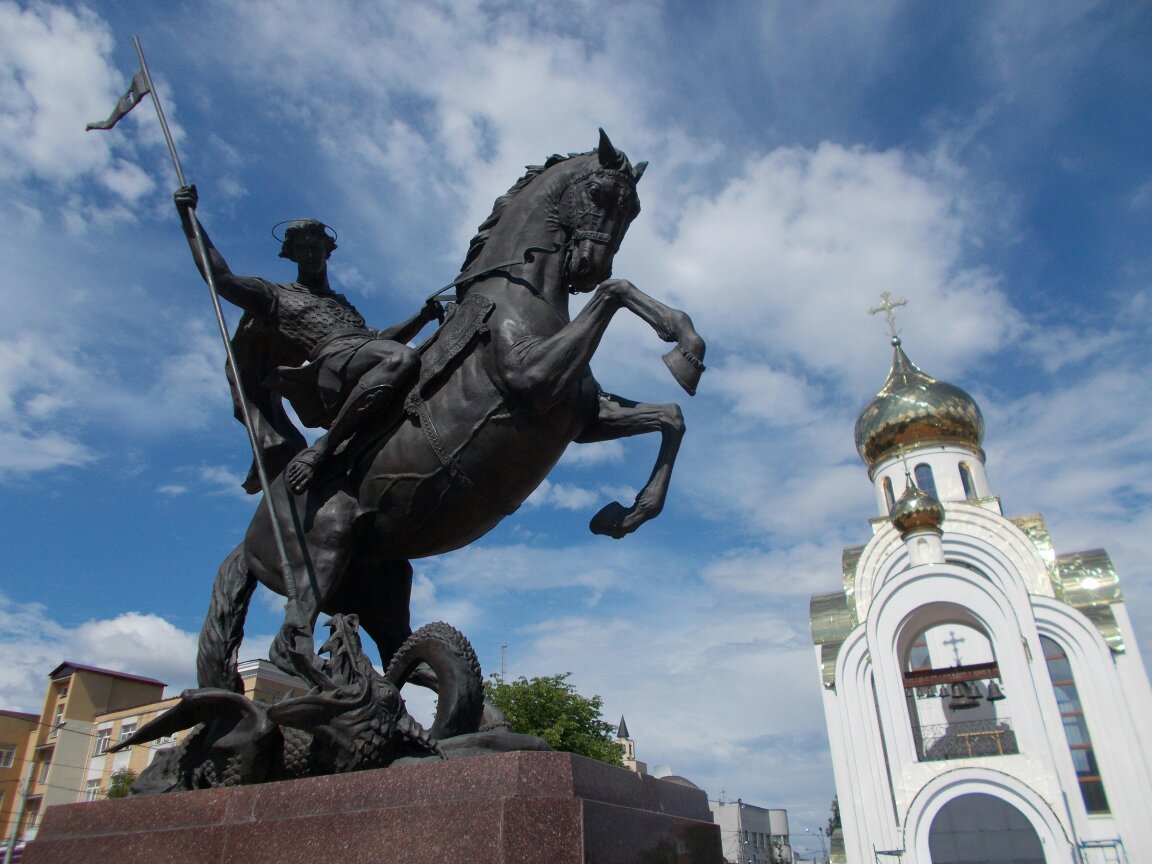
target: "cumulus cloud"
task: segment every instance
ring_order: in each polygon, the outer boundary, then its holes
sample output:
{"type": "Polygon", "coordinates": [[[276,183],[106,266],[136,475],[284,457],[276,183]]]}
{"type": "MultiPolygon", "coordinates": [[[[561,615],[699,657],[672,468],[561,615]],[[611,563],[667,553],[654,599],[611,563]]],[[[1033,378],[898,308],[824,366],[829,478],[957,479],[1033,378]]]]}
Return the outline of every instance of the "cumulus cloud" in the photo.
{"type": "Polygon", "coordinates": [[[524,506],[533,507],[549,506],[566,510],[584,510],[592,507],[598,502],[598,496],[596,492],[566,484],[552,482],[545,479],[526,501],[524,506]]]}
{"type": "Polygon", "coordinates": [[[7,659],[0,672],[0,703],[7,709],[40,713],[47,680],[45,675],[61,663],[67,661],[154,678],[166,682],[171,694],[193,685],[196,635],[179,629],[158,615],[128,611],[107,619],[94,619],[70,626],[59,623],[42,604],[16,602],[0,594],[0,641],[7,659]]]}
{"type": "Polygon", "coordinates": [[[0,2],[0,104],[0,182],[42,180],[62,188],[83,177],[92,177],[124,202],[135,203],[155,187],[152,178],[135,164],[115,155],[113,148],[125,144],[98,133],[84,133],[84,122],[105,118],[129,82],[110,61],[114,43],[106,21],[86,7],[67,8],[47,3],[24,4],[0,2]]]}

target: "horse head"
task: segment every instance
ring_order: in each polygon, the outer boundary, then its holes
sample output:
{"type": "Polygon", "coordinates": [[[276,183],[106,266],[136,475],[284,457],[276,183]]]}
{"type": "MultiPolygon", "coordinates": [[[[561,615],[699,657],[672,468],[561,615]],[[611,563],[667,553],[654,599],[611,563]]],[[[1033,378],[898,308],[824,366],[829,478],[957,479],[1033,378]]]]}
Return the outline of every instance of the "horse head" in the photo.
{"type": "Polygon", "coordinates": [[[613,259],[631,222],[641,210],[635,188],[648,163],[633,165],[625,154],[615,148],[602,128],[598,148],[585,153],[551,156],[542,166],[532,166],[495,204],[491,215],[480,225],[461,270],[464,284],[470,275],[478,279],[496,269],[506,268],[510,257],[516,263],[533,263],[537,254],[563,252],[561,280],[566,289],[574,294],[589,291],[611,276],[613,259]]]}

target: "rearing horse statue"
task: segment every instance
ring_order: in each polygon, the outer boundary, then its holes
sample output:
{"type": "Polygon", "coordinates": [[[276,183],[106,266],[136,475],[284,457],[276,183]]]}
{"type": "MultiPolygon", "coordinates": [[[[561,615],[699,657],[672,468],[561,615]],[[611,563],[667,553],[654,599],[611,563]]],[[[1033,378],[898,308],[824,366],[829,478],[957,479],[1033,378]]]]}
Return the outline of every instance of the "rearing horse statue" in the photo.
{"type": "MultiPolygon", "coordinates": [[[[686,314],[653,300],[627,281],[611,279],[614,256],[640,208],[635,188],[647,163],[631,164],[601,130],[598,148],[590,153],[550,157],[543,166],[533,166],[499,199],[473,239],[459,277],[453,283],[457,304],[445,324],[421,347],[422,372],[401,413],[381,420],[377,433],[360,432],[334,460],[338,466],[301,496],[292,495],[281,476],[271,485],[294,572],[301,574],[295,603],[271,648],[271,660],[287,671],[312,677],[312,631],[319,614],[356,613],[362,629],[376,642],[385,664],[410,634],[411,560],[458,549],[478,539],[520,506],[542,482],[568,446],[658,432],[662,439],[653,473],[630,507],[610,502],[591,520],[591,531],[620,539],[662,511],[685,424],[677,404],[642,404],[603,392],[588,367],[615,312],[626,308],[648,323],[663,340],[676,345],[663,359],[682,388],[693,395],[703,369],[704,345],[686,314]],[[570,294],[592,294],[574,319],[568,309],[570,294]]],[[[266,501],[260,504],[243,541],[220,566],[196,661],[200,686],[237,689],[236,656],[249,600],[258,580],[280,594],[288,595],[266,501]]]]}

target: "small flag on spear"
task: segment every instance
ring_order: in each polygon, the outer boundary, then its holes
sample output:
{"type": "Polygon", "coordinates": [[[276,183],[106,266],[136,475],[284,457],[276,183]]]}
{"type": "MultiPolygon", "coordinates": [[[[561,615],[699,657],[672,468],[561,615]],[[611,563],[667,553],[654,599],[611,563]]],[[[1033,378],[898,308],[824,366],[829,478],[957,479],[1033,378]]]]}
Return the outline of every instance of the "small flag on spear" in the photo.
{"type": "MultiPolygon", "coordinates": [[[[254,455],[254,462],[271,519],[272,532],[279,552],[289,611],[288,619],[294,623],[305,624],[298,600],[298,590],[292,563],[285,544],[281,524],[271,492],[269,479],[265,470],[260,447],[246,399],[211,268],[208,264],[208,252],[198,221],[193,214],[192,226],[199,259],[205,263],[204,273],[209,289],[217,323],[224,346],[228,364],[232,370],[236,388],[239,392],[238,402],[254,455]]],[[[157,94],[155,90],[139,39],[133,35],[133,41],[140,63],[140,68],[134,76],[127,92],[121,97],[108,120],[86,124],[86,130],[110,130],[142,100],[143,96],[150,93],[169,151],[180,187],[187,185],[178,154],[157,94]]]]}
{"type": "Polygon", "coordinates": [[[86,124],[86,131],[99,130],[110,130],[142,100],[143,96],[151,92],[147,77],[143,69],[135,74],[128,90],[119,100],[112,113],[107,120],[94,122],[86,124]]]}

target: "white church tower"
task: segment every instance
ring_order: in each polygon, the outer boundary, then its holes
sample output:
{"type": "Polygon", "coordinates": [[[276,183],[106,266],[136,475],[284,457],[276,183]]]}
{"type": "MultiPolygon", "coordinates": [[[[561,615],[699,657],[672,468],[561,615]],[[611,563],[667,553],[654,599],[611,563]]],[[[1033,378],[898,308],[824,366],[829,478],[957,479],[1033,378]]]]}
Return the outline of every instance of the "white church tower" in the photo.
{"type": "MultiPolygon", "coordinates": [[[[1057,555],[1041,515],[1005,517],[986,476],[981,409],[965,391],[921,372],[907,357],[892,325],[894,357],[888,380],[858,418],[855,441],[875,487],[877,510],[871,541],[843,552],[843,589],[811,598],[811,620],[843,827],[843,860],[851,864],[968,864],[973,861],[1024,864],[1152,863],[1152,693],[1111,560],[1102,549],[1057,555]]],[[[891,325],[893,303],[885,292],[883,306],[891,325]]]]}

